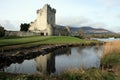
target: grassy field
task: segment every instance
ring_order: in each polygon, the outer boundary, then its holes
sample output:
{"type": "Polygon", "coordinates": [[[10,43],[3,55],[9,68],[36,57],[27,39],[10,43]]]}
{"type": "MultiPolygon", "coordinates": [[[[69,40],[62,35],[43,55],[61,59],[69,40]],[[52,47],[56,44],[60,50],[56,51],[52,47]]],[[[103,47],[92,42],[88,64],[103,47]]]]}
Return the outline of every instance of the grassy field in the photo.
{"type": "Polygon", "coordinates": [[[0,49],[1,51],[6,50],[16,49],[27,48],[34,47],[42,45],[46,45],[57,44],[84,44],[88,45],[92,44],[101,43],[97,41],[85,40],[75,37],[67,36],[30,36],[28,37],[14,37],[0,38],[0,49]]]}
{"type": "Polygon", "coordinates": [[[22,37],[18,38],[20,37],[16,38],[10,38],[6,39],[2,38],[0,40],[0,46],[16,45],[29,44],[30,45],[45,44],[63,44],[66,43],[64,44],[69,43],[88,43],[88,44],[92,42],[96,42],[97,41],[93,41],[83,40],[75,37],[65,36],[41,36],[43,37],[39,36],[34,36],[30,37],[22,37]]]}
{"type": "Polygon", "coordinates": [[[14,37],[10,38],[4,38],[0,39],[0,44],[1,46],[10,45],[22,44],[31,43],[39,42],[45,39],[50,38],[48,37],[44,37],[36,36],[33,36],[29,37],[18,37],[14,38],[16,37],[12,38],[14,37]]]}
{"type": "Polygon", "coordinates": [[[1,46],[8,45],[22,44],[32,43],[45,44],[50,44],[63,43],[76,43],[85,42],[85,41],[78,38],[67,36],[59,36],[61,37],[53,36],[43,36],[45,37],[37,36],[33,36],[31,37],[24,37],[18,38],[20,37],[16,38],[12,38],[4,39],[0,39],[0,44],[1,46]]]}

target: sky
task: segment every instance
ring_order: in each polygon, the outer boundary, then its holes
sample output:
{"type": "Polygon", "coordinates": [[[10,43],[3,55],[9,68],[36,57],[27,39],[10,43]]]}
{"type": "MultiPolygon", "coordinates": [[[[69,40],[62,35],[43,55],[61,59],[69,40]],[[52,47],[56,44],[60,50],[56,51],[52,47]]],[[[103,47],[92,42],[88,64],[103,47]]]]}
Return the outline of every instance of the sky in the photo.
{"type": "Polygon", "coordinates": [[[56,9],[56,24],[67,26],[81,27],[82,26],[90,26],[96,28],[102,28],[107,29],[111,31],[118,32],[120,32],[120,0],[1,0],[0,3],[0,24],[7,30],[14,30],[12,31],[19,30],[20,28],[20,24],[23,23],[29,23],[35,20],[36,18],[36,10],[41,8],[46,4],[50,4],[51,7],[56,9]]]}

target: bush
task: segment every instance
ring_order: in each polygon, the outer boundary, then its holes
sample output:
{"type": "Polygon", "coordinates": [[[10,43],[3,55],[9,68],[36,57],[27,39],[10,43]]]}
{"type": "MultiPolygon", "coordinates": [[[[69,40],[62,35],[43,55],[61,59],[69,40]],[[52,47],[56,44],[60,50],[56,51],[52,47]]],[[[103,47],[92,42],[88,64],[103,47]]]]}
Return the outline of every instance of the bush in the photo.
{"type": "Polygon", "coordinates": [[[21,24],[20,27],[20,31],[28,31],[30,24],[24,23],[25,24],[21,24]]]}
{"type": "Polygon", "coordinates": [[[3,37],[5,35],[5,31],[3,27],[1,25],[0,28],[0,37],[3,37]]]}

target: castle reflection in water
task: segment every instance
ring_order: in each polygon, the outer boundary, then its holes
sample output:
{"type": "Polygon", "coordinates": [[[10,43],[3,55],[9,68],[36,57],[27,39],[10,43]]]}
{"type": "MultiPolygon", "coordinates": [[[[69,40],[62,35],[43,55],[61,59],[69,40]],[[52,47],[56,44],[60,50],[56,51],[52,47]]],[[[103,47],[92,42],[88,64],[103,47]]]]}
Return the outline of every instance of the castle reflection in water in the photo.
{"type": "Polygon", "coordinates": [[[41,74],[50,74],[55,72],[56,71],[55,64],[55,58],[56,54],[57,56],[65,54],[68,55],[72,54],[71,53],[71,51],[69,47],[65,48],[61,48],[54,51],[54,52],[43,55],[39,55],[41,56],[35,58],[37,71],[41,74]]]}

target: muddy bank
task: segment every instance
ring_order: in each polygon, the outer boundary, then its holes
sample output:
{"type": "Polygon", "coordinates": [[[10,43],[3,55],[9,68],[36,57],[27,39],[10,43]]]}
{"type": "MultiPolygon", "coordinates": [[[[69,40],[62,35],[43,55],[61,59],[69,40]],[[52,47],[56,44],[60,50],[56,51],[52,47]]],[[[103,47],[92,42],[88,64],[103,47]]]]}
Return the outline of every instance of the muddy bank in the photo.
{"type": "Polygon", "coordinates": [[[63,44],[65,43],[59,44],[44,44],[29,46],[31,45],[18,45],[4,46],[0,46],[0,54],[4,53],[9,52],[9,53],[14,51],[18,51],[23,50],[21,51],[26,50],[38,48],[44,48],[49,47],[49,49],[52,45],[52,47],[58,45],[56,46],[60,45],[58,46],[62,45],[73,46],[91,46],[98,45],[102,45],[105,43],[103,42],[92,42],[88,43],[75,43],[63,44]]]}
{"type": "MultiPolygon", "coordinates": [[[[76,43],[64,44],[55,44],[43,45],[39,45],[30,47],[26,47],[22,46],[24,47],[18,47],[18,49],[16,45],[10,46],[9,45],[10,48],[9,49],[5,49],[5,47],[1,47],[0,50],[0,58],[5,57],[10,57],[19,56],[17,57],[22,56],[27,56],[32,55],[30,56],[34,55],[38,55],[37,54],[39,55],[42,54],[46,54],[47,53],[55,50],[59,48],[67,47],[80,46],[93,46],[97,45],[101,45],[105,44],[101,42],[98,43],[93,43],[95,42],[91,43],[87,44],[89,43],[78,43],[80,44],[76,43]]],[[[6,47],[8,47],[7,45],[6,47]]]]}

